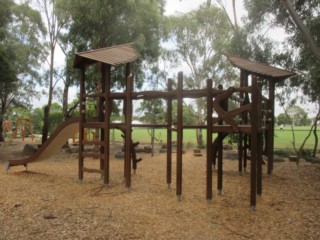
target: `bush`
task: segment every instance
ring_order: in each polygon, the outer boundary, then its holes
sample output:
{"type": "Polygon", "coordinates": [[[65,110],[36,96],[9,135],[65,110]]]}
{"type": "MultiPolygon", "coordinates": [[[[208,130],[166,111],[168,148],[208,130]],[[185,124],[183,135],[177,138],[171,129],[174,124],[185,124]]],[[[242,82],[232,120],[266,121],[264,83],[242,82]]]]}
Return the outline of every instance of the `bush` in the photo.
{"type": "Polygon", "coordinates": [[[274,154],[279,156],[282,157],[288,157],[293,154],[292,153],[290,150],[282,149],[276,149],[278,150],[274,150],[274,154]]]}

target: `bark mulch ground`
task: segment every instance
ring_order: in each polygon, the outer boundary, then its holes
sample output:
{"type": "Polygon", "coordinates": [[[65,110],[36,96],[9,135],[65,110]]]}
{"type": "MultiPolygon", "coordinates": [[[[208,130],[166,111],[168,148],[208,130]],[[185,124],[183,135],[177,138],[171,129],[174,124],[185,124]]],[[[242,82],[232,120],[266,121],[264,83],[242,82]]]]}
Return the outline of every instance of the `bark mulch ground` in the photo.
{"type": "MultiPolygon", "coordinates": [[[[98,174],[85,174],[83,184],[78,183],[78,163],[77,154],[61,152],[50,159],[29,164],[27,172],[22,166],[12,168],[7,175],[4,164],[8,158],[20,157],[25,143],[21,142],[0,144],[0,239],[199,239],[320,239],[320,165],[301,162],[299,166],[289,161],[275,163],[273,176],[268,177],[264,168],[263,183],[263,195],[258,198],[256,211],[251,211],[249,205],[249,173],[239,176],[237,169],[237,160],[224,159],[224,183],[222,195],[215,195],[210,205],[205,199],[206,165],[205,157],[194,157],[192,151],[188,151],[183,157],[183,193],[181,201],[177,201],[175,194],[175,163],[173,163],[173,182],[171,188],[167,189],[166,178],[166,153],[157,153],[153,158],[148,154],[139,154],[143,159],[138,165],[138,170],[132,177],[132,188],[129,193],[125,188],[123,173],[123,160],[112,158],[110,165],[110,185],[106,188],[98,174]]],[[[90,159],[85,161],[85,167],[98,168],[98,160],[90,159]]],[[[214,183],[216,183],[216,173],[214,173],[214,183]]]]}

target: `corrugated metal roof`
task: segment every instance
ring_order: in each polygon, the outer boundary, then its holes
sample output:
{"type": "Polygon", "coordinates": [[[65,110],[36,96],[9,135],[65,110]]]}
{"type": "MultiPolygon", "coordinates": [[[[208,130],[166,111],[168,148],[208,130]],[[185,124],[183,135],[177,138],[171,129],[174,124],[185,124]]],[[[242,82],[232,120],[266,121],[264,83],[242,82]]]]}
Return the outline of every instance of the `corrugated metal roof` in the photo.
{"type": "Polygon", "coordinates": [[[234,66],[247,71],[254,74],[270,78],[270,77],[275,79],[276,80],[283,80],[291,76],[295,75],[295,73],[291,72],[278,68],[270,66],[257,62],[252,61],[248,59],[242,58],[231,54],[227,54],[225,53],[228,59],[234,66]]]}
{"type": "Polygon", "coordinates": [[[100,62],[105,63],[111,65],[117,65],[132,62],[138,58],[138,54],[134,48],[132,43],[128,43],[128,44],[119,45],[115,46],[98,49],[93,50],[84,52],[77,53],[75,57],[74,63],[74,67],[77,68],[85,64],[88,64],[96,62],[100,62]]]}

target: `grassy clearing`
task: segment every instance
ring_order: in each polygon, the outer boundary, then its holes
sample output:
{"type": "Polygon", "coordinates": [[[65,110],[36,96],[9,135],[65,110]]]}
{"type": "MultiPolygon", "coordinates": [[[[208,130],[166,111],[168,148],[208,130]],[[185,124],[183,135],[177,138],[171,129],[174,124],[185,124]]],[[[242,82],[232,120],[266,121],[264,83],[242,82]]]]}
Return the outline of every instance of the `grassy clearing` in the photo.
{"type": "MultiPolygon", "coordinates": [[[[292,132],[290,126],[288,126],[281,130],[277,126],[275,129],[275,149],[289,149],[287,150],[293,149],[292,143],[293,141],[293,137],[292,132]]],[[[133,138],[133,141],[138,141],[144,144],[150,144],[150,136],[147,129],[137,129],[139,128],[133,130],[132,134],[133,138]]],[[[196,131],[193,129],[185,129],[183,133],[183,139],[185,147],[191,148],[196,146],[196,131]]],[[[296,147],[300,147],[305,138],[308,134],[310,127],[308,126],[301,126],[303,127],[297,126],[299,127],[294,127],[296,143],[296,147]]],[[[159,140],[155,142],[159,144],[166,143],[166,139],[167,135],[166,129],[156,129],[156,138],[159,140]]],[[[120,130],[115,130],[111,132],[110,140],[114,141],[123,141],[120,130]]],[[[314,137],[312,133],[306,144],[305,147],[307,149],[312,149],[314,142],[314,137]]],[[[206,140],[206,132],[207,131],[203,130],[203,135],[204,143],[206,140]]],[[[176,138],[176,132],[173,132],[172,138],[174,142],[176,138]]],[[[320,136],[320,129],[317,134],[320,136]]]]}

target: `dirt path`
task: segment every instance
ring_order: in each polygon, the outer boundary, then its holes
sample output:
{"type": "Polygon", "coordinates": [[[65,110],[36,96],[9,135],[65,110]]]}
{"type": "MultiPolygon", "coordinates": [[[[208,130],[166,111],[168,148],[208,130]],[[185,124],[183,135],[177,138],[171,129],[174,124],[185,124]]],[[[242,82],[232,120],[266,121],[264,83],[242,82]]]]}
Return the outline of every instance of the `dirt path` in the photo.
{"type": "MultiPolygon", "coordinates": [[[[12,168],[6,175],[5,160],[10,156],[20,156],[23,142],[14,146],[0,145],[0,239],[320,239],[320,165],[302,162],[298,167],[292,162],[275,163],[274,174],[269,178],[264,171],[263,182],[263,196],[258,198],[256,211],[252,212],[249,207],[249,173],[239,177],[237,170],[237,162],[233,160],[224,160],[224,188],[221,196],[215,195],[211,205],[205,199],[205,157],[194,158],[190,151],[183,156],[183,194],[181,202],[177,201],[175,194],[175,164],[173,164],[173,185],[167,190],[166,177],[166,163],[165,154],[157,154],[154,158],[146,154],[138,154],[144,160],[138,164],[138,171],[132,178],[132,192],[126,192],[123,176],[123,160],[112,159],[110,165],[111,169],[110,186],[105,189],[99,176],[95,174],[85,174],[83,185],[77,182],[77,154],[61,153],[50,159],[40,162],[29,164],[27,172],[23,167],[12,168]]],[[[87,160],[84,166],[98,168],[98,162],[94,160],[87,160]]],[[[217,176],[214,172],[214,184],[217,176]]]]}

